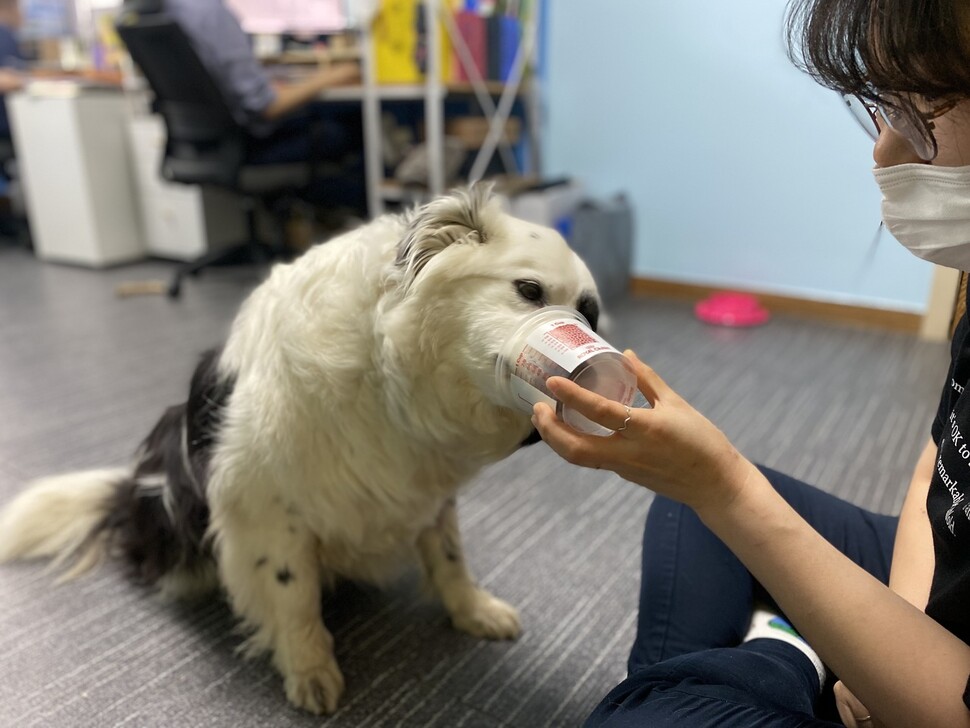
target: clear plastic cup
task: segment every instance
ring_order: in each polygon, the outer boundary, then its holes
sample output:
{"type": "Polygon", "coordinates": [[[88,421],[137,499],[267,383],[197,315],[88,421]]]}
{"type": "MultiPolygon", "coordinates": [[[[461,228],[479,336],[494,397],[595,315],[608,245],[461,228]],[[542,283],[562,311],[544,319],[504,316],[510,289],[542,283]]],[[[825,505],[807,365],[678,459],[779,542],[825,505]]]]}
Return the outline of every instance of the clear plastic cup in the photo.
{"type": "Polygon", "coordinates": [[[545,307],[526,317],[501,349],[496,365],[496,381],[508,406],[530,413],[537,402],[544,402],[554,409],[561,420],[578,431],[606,437],[614,432],[560,403],[547,388],[546,381],[551,375],[564,377],[589,390],[627,406],[632,406],[638,393],[635,373],[626,358],[590,328],[587,320],[575,310],[564,307],[545,307]]]}

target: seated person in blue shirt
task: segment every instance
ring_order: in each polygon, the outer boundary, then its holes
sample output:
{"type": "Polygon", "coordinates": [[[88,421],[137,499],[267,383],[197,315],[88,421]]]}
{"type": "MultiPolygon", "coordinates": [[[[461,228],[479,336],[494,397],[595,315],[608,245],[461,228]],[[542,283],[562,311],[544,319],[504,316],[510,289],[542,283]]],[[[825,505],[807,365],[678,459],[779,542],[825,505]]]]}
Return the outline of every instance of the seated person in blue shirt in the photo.
{"type": "Polygon", "coordinates": [[[255,138],[249,161],[256,163],[277,163],[319,159],[337,159],[361,146],[359,105],[346,109],[314,103],[326,89],[359,81],[359,72],[354,64],[344,64],[322,69],[302,81],[284,84],[272,82],[253,53],[249,39],[237,19],[221,0],[164,0],[164,10],[183,30],[216,83],[222,90],[237,120],[255,138]]]}

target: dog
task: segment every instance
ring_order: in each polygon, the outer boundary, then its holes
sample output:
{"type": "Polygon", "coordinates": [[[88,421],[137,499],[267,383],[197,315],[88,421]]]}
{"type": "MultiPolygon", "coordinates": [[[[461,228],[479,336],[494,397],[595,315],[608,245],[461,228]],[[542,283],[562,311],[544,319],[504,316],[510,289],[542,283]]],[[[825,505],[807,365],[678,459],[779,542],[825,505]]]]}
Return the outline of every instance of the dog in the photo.
{"type": "Polygon", "coordinates": [[[417,560],[456,629],[488,639],[515,639],[521,630],[516,609],[476,586],[465,564],[456,511],[455,492],[484,466],[508,456],[533,434],[529,415],[509,408],[499,394],[494,372],[500,347],[524,316],[547,304],[577,308],[595,329],[600,301],[591,273],[556,231],[509,217],[487,187],[479,185],[437,199],[406,214],[385,216],[309,251],[292,263],[277,265],[241,306],[224,346],[206,353],[196,367],[185,403],[168,408],[139,448],[133,469],[102,470],[51,477],[34,483],[0,513],[0,561],[51,556],[76,576],[110,556],[125,559],[138,579],[176,597],[208,595],[222,587],[247,633],[247,654],[270,653],[292,704],[317,714],[334,712],[345,686],[319,606],[322,590],[337,578],[384,585],[417,560]]]}

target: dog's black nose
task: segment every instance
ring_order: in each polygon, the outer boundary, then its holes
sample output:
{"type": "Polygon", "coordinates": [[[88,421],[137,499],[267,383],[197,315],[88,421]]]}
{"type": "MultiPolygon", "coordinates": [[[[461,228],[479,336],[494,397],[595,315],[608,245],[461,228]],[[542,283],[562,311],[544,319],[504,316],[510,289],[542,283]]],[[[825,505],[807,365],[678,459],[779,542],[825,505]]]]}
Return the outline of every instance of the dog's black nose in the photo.
{"type": "Polygon", "coordinates": [[[541,436],[537,429],[533,428],[532,432],[520,443],[520,447],[524,447],[526,446],[535,444],[541,441],[541,436]]]}
{"type": "Polygon", "coordinates": [[[589,323],[591,329],[595,332],[597,331],[600,308],[596,299],[592,293],[584,292],[578,301],[576,307],[577,311],[585,317],[589,323]]]}

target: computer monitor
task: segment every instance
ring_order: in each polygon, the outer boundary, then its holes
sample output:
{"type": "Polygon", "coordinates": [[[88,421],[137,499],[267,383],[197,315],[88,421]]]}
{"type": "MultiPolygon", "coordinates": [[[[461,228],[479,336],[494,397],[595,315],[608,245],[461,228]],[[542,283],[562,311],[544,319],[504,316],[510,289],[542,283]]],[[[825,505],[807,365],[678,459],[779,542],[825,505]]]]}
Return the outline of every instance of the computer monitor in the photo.
{"type": "Polygon", "coordinates": [[[38,40],[71,37],[75,32],[75,8],[72,0],[21,0],[21,10],[23,18],[23,26],[20,30],[20,37],[25,40],[38,40]]]}
{"type": "Polygon", "coordinates": [[[306,34],[322,34],[343,31],[347,26],[347,15],[345,9],[345,0],[226,0],[228,6],[238,17],[242,26],[246,32],[254,34],[279,34],[283,33],[306,34]]]}

